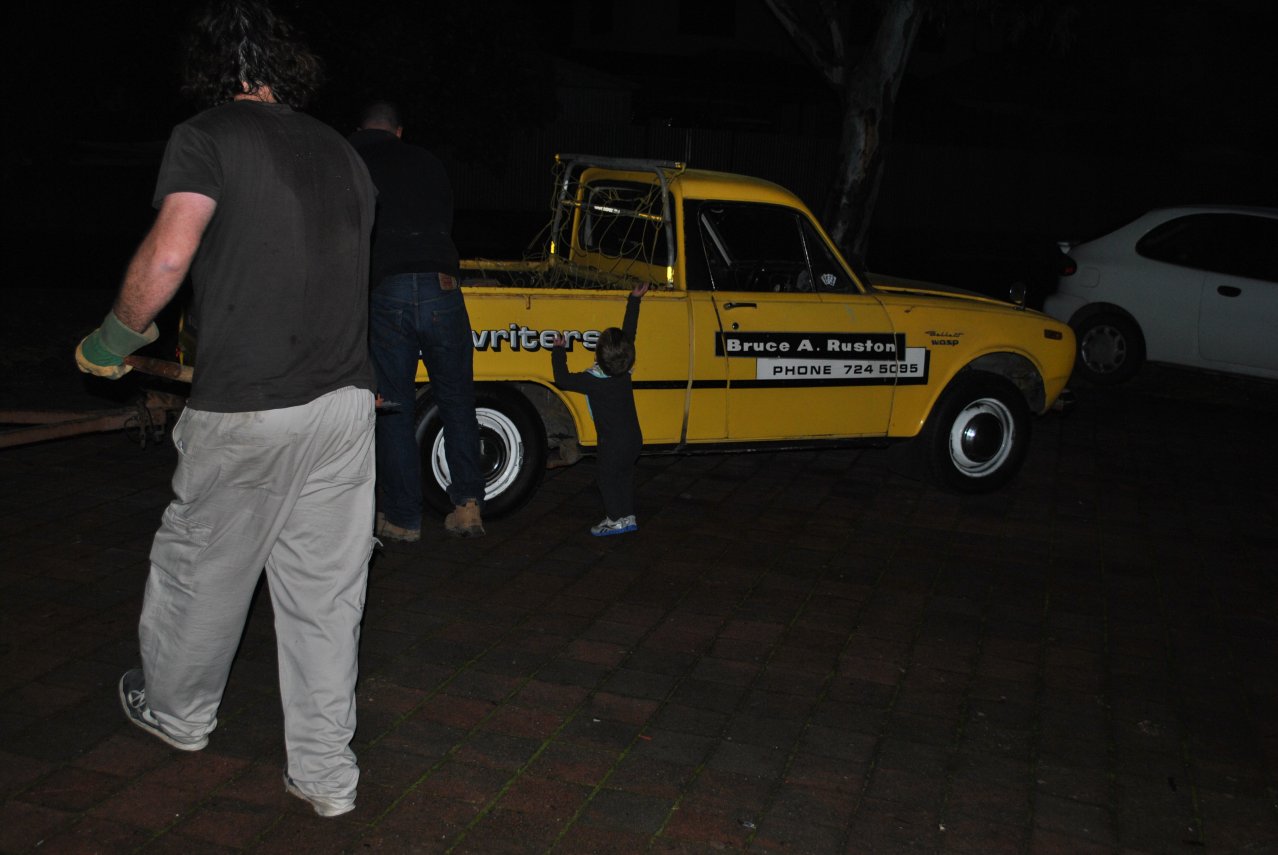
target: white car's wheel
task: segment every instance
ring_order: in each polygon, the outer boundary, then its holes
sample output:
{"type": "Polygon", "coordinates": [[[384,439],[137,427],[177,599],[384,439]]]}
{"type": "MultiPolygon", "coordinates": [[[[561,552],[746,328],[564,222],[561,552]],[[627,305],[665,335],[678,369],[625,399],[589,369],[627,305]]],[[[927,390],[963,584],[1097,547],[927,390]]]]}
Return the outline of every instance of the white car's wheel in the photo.
{"type": "Polygon", "coordinates": [[[1112,313],[1102,313],[1085,317],[1074,325],[1078,347],[1075,371],[1082,378],[1099,385],[1110,385],[1123,382],[1133,377],[1145,359],[1144,338],[1134,323],[1121,315],[1112,313]]]}

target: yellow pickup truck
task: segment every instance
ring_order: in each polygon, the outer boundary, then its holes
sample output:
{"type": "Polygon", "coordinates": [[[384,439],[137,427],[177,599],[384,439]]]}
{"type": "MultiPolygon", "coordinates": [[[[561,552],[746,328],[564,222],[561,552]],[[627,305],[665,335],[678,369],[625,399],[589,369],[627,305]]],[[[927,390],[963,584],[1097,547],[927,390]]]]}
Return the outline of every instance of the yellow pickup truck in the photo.
{"type": "MultiPolygon", "coordinates": [[[[913,440],[931,478],[946,489],[973,493],[997,489],[1016,473],[1028,446],[1031,415],[1045,412],[1063,390],[1074,362],[1074,338],[1069,326],[1015,304],[928,284],[874,280],[845,261],[805,205],[791,192],[768,181],[662,161],[559,155],[552,217],[541,252],[521,261],[463,260],[463,284],[472,328],[477,399],[490,518],[514,511],[533,495],[550,460],[571,464],[598,442],[584,396],[554,388],[549,350],[557,333],[567,339],[569,369],[589,368],[599,331],[621,324],[626,296],[637,282],[651,283],[639,316],[633,386],[647,453],[769,449],[913,440]]],[[[441,424],[424,367],[420,367],[416,430],[422,451],[426,500],[440,512],[450,508],[441,424]]]]}

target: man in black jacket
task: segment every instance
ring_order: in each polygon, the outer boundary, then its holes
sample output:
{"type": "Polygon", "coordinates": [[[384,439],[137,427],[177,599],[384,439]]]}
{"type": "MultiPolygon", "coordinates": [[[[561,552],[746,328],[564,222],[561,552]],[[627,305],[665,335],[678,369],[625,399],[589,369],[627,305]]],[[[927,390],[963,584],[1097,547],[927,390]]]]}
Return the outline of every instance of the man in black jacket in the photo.
{"type": "Polygon", "coordinates": [[[478,428],[474,406],[473,353],[470,324],[460,286],[458,254],[451,238],[453,213],[451,188],[443,164],[427,150],[402,142],[402,119],[393,104],[378,101],[365,110],[360,129],[349,139],[367,165],[378,192],[370,281],[372,286],[370,347],[380,395],[388,404],[377,421],[378,536],[408,542],[419,540],[422,503],[420,452],[414,434],[415,373],[419,356],[429,373],[431,401],[438,407],[444,427],[445,456],[450,478],[448,494],[455,508],[444,520],[445,530],[458,537],[483,536],[481,512],[485,486],[480,473],[478,428]]]}

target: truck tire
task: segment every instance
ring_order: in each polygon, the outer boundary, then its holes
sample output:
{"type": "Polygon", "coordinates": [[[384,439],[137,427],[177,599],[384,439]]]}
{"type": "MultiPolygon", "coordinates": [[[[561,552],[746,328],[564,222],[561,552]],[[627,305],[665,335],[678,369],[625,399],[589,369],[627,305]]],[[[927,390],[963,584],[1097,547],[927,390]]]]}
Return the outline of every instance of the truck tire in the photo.
{"type": "Polygon", "coordinates": [[[919,438],[919,448],[931,480],[943,489],[966,494],[990,492],[1006,484],[1019,470],[1028,447],[1030,424],[1028,408],[1019,390],[1008,380],[998,375],[981,371],[967,371],[956,376],[939,398],[919,438]]]}
{"type": "MultiPolygon", "coordinates": [[[[483,516],[487,519],[496,519],[513,513],[529,501],[539,486],[544,473],[547,447],[544,427],[536,411],[527,400],[516,392],[499,388],[481,388],[476,391],[476,416],[479,424],[481,470],[486,483],[483,516]]],[[[450,480],[444,453],[443,422],[428,392],[418,400],[415,431],[421,454],[424,505],[440,514],[445,514],[454,508],[446,490],[450,480]]]]}

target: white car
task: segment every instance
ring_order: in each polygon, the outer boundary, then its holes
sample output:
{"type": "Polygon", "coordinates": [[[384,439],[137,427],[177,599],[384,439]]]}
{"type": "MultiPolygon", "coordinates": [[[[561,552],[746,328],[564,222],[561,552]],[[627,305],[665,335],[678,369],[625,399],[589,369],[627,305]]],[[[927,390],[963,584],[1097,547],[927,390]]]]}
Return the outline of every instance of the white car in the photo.
{"type": "Polygon", "coordinates": [[[1155,210],[1098,239],[1074,245],[1060,244],[1068,257],[1055,292],[1045,300],[1045,313],[1070,324],[1076,334],[1078,351],[1075,374],[1095,383],[1110,384],[1128,380],[1145,360],[1278,379],[1278,208],[1223,206],[1188,206],[1155,210]]]}

